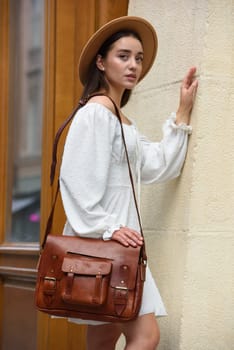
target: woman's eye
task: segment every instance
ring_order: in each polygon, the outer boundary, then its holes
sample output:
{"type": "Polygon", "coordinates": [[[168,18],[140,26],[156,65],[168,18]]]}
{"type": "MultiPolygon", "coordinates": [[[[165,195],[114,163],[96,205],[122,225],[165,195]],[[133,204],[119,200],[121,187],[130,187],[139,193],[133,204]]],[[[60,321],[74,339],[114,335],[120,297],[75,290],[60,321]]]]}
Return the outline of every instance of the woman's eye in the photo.
{"type": "Polygon", "coordinates": [[[143,57],[141,56],[137,56],[136,59],[137,64],[138,63],[142,63],[143,61],[143,57]]]}
{"type": "Polygon", "coordinates": [[[122,54],[119,56],[122,60],[127,61],[128,57],[128,55],[124,54],[122,54]]]}

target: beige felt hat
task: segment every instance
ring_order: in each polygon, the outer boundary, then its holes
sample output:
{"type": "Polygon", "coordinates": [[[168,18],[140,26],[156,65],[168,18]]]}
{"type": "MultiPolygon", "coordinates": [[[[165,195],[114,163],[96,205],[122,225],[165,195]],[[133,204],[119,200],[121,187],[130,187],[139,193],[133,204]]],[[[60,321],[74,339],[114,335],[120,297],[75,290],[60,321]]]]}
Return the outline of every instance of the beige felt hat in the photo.
{"type": "Polygon", "coordinates": [[[83,85],[86,83],[88,75],[90,65],[93,60],[96,56],[103,43],[113,34],[124,30],[128,30],[136,32],[141,39],[143,47],[144,52],[143,67],[141,76],[139,80],[143,79],[153,64],[154,60],[156,56],[158,44],[157,36],[155,30],[151,24],[147,21],[140,17],[128,16],[124,16],[115,19],[111,21],[104,25],[93,34],[84,47],[81,53],[79,63],[79,74],[80,80],[83,85]]]}

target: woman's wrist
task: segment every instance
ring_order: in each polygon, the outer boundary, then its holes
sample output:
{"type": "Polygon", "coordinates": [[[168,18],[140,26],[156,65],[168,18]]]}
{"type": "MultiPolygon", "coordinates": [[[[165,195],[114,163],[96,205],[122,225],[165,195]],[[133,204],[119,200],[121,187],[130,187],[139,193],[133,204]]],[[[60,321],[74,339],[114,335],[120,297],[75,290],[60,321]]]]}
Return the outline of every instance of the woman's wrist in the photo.
{"type": "Polygon", "coordinates": [[[176,113],[176,117],[175,122],[177,125],[182,124],[186,124],[188,125],[190,121],[190,112],[185,110],[182,110],[178,109],[176,113]]]}
{"type": "Polygon", "coordinates": [[[104,241],[105,240],[106,241],[107,240],[111,240],[114,232],[120,229],[123,226],[120,224],[118,225],[116,225],[109,227],[109,229],[104,232],[102,237],[104,241]]]}

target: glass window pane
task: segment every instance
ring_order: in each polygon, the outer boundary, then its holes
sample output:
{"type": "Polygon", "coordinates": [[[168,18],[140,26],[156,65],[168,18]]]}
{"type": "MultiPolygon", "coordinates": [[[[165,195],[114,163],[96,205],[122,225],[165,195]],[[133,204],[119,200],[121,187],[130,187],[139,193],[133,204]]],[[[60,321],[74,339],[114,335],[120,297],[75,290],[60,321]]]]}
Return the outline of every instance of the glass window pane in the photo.
{"type": "Polygon", "coordinates": [[[43,64],[43,0],[10,0],[10,94],[9,98],[10,120],[10,133],[9,138],[10,142],[11,162],[10,171],[12,174],[12,218],[7,240],[13,242],[35,242],[39,240],[40,211],[41,164],[42,111],[43,64]]]}

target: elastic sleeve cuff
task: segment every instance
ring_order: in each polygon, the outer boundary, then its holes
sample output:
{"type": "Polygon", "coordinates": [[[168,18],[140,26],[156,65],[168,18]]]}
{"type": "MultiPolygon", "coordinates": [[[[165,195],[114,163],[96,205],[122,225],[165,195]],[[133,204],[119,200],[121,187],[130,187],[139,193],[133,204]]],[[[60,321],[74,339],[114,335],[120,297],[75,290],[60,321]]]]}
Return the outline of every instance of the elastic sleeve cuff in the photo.
{"type": "Polygon", "coordinates": [[[111,226],[108,230],[107,229],[104,233],[102,237],[104,241],[110,240],[112,237],[113,233],[117,230],[119,230],[122,226],[120,223],[119,225],[111,226]]]}
{"type": "Polygon", "coordinates": [[[176,113],[174,112],[172,112],[170,118],[169,117],[170,123],[173,129],[179,129],[183,130],[189,134],[189,135],[192,134],[192,126],[184,123],[176,124],[176,113]]]}

